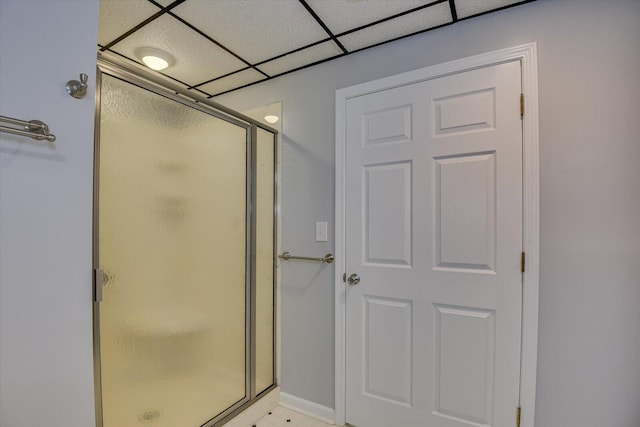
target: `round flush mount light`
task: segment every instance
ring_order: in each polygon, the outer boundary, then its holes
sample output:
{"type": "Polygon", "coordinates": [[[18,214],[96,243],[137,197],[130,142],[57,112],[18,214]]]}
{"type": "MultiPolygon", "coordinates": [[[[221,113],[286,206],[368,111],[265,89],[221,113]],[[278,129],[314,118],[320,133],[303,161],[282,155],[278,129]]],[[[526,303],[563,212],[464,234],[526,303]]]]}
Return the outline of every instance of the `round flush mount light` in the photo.
{"type": "Polygon", "coordinates": [[[264,118],[265,121],[271,124],[275,124],[279,120],[279,116],[277,114],[277,109],[278,111],[276,104],[272,104],[267,106],[265,113],[264,118]]]}
{"type": "Polygon", "coordinates": [[[279,118],[278,116],[272,114],[268,114],[264,116],[264,120],[268,122],[269,123],[273,124],[277,122],[278,122],[279,118]]]}
{"type": "Polygon", "coordinates": [[[142,61],[145,65],[154,70],[159,71],[167,68],[175,63],[175,59],[171,55],[166,52],[156,48],[144,47],[136,50],[136,54],[142,61]]]}

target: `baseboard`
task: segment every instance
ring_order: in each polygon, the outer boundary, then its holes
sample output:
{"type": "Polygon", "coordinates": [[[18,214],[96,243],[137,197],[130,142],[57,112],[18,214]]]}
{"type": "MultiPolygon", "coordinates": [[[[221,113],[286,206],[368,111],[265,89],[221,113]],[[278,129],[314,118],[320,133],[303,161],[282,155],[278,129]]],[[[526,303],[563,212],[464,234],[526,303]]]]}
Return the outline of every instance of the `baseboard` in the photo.
{"type": "Polygon", "coordinates": [[[271,391],[227,423],[224,427],[251,427],[255,425],[257,421],[278,405],[280,395],[280,391],[279,387],[277,387],[271,391]]]}
{"type": "Polygon", "coordinates": [[[284,392],[280,392],[280,406],[300,413],[328,424],[335,425],[335,411],[334,409],[301,398],[284,392]]]}

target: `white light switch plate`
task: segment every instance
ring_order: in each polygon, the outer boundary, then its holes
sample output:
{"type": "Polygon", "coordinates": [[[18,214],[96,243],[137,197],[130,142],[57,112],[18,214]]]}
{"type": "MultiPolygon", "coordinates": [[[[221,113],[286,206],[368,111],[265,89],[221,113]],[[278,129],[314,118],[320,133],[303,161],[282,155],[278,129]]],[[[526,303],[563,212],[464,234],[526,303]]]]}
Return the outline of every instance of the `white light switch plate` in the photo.
{"type": "Polygon", "coordinates": [[[316,241],[319,242],[326,242],[328,239],[328,226],[326,221],[322,221],[324,222],[316,222],[315,224],[316,236],[316,241]]]}

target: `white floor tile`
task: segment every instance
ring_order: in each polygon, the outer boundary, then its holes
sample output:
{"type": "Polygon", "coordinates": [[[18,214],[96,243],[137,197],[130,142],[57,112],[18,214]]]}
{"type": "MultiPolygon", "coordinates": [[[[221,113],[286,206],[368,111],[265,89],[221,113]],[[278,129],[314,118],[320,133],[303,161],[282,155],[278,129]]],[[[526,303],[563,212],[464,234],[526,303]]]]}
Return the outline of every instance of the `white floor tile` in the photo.
{"type": "Polygon", "coordinates": [[[271,411],[256,423],[256,427],[329,427],[329,425],[293,411],[278,406],[271,411]]]}

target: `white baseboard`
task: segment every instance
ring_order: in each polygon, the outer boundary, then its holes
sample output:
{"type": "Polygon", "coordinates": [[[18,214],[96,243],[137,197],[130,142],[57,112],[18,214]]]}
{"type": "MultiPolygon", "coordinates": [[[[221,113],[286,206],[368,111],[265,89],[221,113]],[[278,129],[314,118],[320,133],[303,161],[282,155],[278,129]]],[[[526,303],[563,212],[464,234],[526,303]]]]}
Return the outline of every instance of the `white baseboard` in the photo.
{"type": "Polygon", "coordinates": [[[280,392],[280,406],[300,413],[328,424],[335,425],[335,411],[334,409],[301,398],[284,392],[280,392]]]}
{"type": "Polygon", "coordinates": [[[251,427],[255,425],[257,421],[278,405],[280,394],[280,388],[278,387],[271,391],[226,424],[225,427],[251,427]]]}

